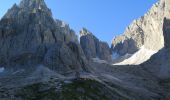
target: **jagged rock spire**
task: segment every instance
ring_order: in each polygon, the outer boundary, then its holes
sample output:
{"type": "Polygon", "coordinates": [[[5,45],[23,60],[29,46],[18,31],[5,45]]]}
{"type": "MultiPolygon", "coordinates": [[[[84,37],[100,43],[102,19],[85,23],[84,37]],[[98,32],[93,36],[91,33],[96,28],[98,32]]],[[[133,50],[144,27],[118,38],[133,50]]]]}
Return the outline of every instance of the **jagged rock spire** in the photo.
{"type": "Polygon", "coordinates": [[[88,35],[92,35],[92,33],[88,30],[86,28],[82,28],[80,31],[80,36],[84,36],[90,34],[88,35]]]}
{"type": "Polygon", "coordinates": [[[21,15],[21,13],[25,15],[27,14],[29,15],[31,13],[43,12],[45,14],[52,17],[52,13],[50,9],[49,9],[44,1],[45,0],[22,0],[19,5],[14,4],[12,8],[8,10],[9,11],[5,14],[4,18],[12,18],[19,14],[20,13],[21,15]]]}
{"type": "Polygon", "coordinates": [[[39,8],[39,6],[47,7],[44,1],[45,0],[22,0],[20,4],[20,7],[23,8],[28,7],[28,8],[32,7],[35,8],[39,8]]]}
{"type": "Polygon", "coordinates": [[[50,68],[54,69],[59,72],[63,72],[65,73],[66,71],[70,72],[75,69],[81,69],[79,70],[85,69],[86,65],[86,59],[80,46],[77,42],[77,38],[74,32],[66,25],[58,25],[58,23],[62,23],[62,21],[60,22],[55,21],[53,17],[51,16],[51,12],[46,5],[44,1],[45,0],[22,0],[20,4],[19,5],[15,5],[10,9],[8,11],[2,19],[1,18],[0,25],[0,65],[2,64],[5,66],[10,67],[10,64],[14,65],[13,68],[15,68],[15,65],[19,65],[24,62],[24,65],[31,64],[36,64],[36,65],[41,63],[44,64],[50,68]],[[14,59],[16,62],[16,64],[14,64],[13,63],[14,59]],[[23,62],[19,60],[20,59],[24,59],[23,62]],[[34,58],[32,58],[33,56],[34,54],[34,58]]]}
{"type": "Polygon", "coordinates": [[[19,6],[21,8],[26,10],[27,11],[31,11],[35,13],[37,10],[40,10],[50,14],[51,16],[51,11],[47,6],[44,0],[22,0],[19,6]]]}
{"type": "Polygon", "coordinates": [[[83,28],[80,32],[80,43],[83,50],[87,58],[90,59],[97,58],[108,61],[111,61],[111,56],[109,55],[111,55],[109,46],[108,45],[106,42],[101,41],[96,37],[88,30],[85,28],[83,28]]]}

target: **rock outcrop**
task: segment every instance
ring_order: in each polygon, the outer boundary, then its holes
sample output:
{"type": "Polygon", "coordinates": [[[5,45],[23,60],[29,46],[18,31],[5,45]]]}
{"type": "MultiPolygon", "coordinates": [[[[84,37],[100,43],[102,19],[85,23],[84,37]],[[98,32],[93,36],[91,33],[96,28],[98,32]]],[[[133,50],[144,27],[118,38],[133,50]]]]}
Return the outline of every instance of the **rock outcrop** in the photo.
{"type": "Polygon", "coordinates": [[[87,63],[86,59],[80,46],[77,37],[72,29],[70,29],[68,25],[63,22],[59,20],[55,20],[53,19],[51,11],[47,7],[44,1],[45,0],[22,0],[19,6],[15,4],[12,8],[8,10],[8,11],[1,20],[0,23],[0,64],[7,67],[11,66],[15,68],[14,66],[30,66],[38,64],[44,64],[48,66],[49,68],[56,69],[56,71],[60,72],[64,72],[78,70],[85,70],[85,67],[87,63]]]}
{"type": "Polygon", "coordinates": [[[166,15],[166,13],[168,10],[169,5],[168,4],[169,0],[160,0],[158,3],[154,4],[150,11],[140,18],[134,21],[133,22],[126,30],[123,35],[117,37],[113,39],[112,44],[112,48],[113,52],[116,52],[121,55],[129,54],[133,54],[136,52],[143,46],[147,49],[154,50],[159,50],[164,47],[163,30],[162,32],[163,26],[163,20],[166,15]]]}
{"type": "MultiPolygon", "coordinates": [[[[117,53],[121,58],[125,56],[127,54],[131,54],[132,56],[127,59],[123,60],[118,60],[120,61],[115,63],[123,65],[122,64],[126,65],[128,64],[133,65],[137,65],[142,63],[148,60],[154,54],[162,48],[164,47],[164,38],[163,31],[162,31],[164,27],[163,26],[164,17],[170,16],[169,15],[170,8],[169,5],[169,0],[161,0],[154,4],[153,6],[150,10],[150,11],[140,18],[134,21],[126,30],[124,34],[113,39],[112,44],[112,51],[113,53],[117,53]]],[[[120,59],[118,56],[117,59],[120,59]]]]}
{"type": "MultiPolygon", "coordinates": [[[[14,5],[3,18],[0,22],[0,88],[0,100],[30,100],[34,99],[39,100],[62,100],[73,99],[80,100],[84,99],[95,100],[169,100],[170,96],[170,69],[169,65],[170,59],[170,25],[169,10],[166,11],[165,17],[162,23],[163,25],[164,44],[166,46],[153,56],[146,62],[140,65],[124,65],[119,66],[115,65],[111,65],[100,59],[106,59],[110,54],[109,46],[107,44],[100,41],[90,32],[85,29],[81,30],[81,45],[78,44],[76,36],[69,26],[61,21],[53,19],[43,0],[22,0],[21,6],[14,5]],[[101,61],[104,63],[90,62],[89,63],[92,67],[89,73],[85,72],[88,69],[84,52],[88,58],[101,57],[95,61],[101,61]],[[76,72],[76,75],[70,72],[76,72]],[[80,71],[83,71],[81,74],[80,71]]],[[[143,54],[135,56],[143,56],[146,52],[138,52],[138,54],[143,54]]],[[[151,49],[146,48],[145,43],[144,44],[143,49],[147,51],[151,49]]],[[[167,5],[168,0],[166,0],[164,5],[167,5]]],[[[128,52],[132,52],[134,49],[133,47],[132,51],[129,49],[128,52]]],[[[135,43],[132,38],[132,43],[135,43]]]]}
{"type": "Polygon", "coordinates": [[[170,63],[170,39],[169,41],[170,37],[170,19],[165,18],[164,21],[164,26],[163,24],[164,28],[163,30],[164,34],[164,38],[165,42],[164,45],[166,46],[162,49],[156,54],[151,57],[152,58],[145,63],[141,65],[144,66],[144,68],[157,77],[161,79],[166,79],[170,78],[170,69],[169,65],[170,67],[169,61],[170,63]]]}
{"type": "Polygon", "coordinates": [[[95,37],[92,33],[87,30],[88,29],[83,28],[80,32],[80,43],[83,50],[85,54],[88,59],[94,58],[98,58],[102,60],[111,61],[111,54],[110,49],[107,43],[105,42],[100,41],[99,39],[95,37]]]}
{"type": "Polygon", "coordinates": [[[164,25],[163,29],[164,33],[164,37],[165,45],[164,43],[165,47],[165,48],[169,48],[170,46],[170,19],[165,18],[164,21],[164,25]]]}

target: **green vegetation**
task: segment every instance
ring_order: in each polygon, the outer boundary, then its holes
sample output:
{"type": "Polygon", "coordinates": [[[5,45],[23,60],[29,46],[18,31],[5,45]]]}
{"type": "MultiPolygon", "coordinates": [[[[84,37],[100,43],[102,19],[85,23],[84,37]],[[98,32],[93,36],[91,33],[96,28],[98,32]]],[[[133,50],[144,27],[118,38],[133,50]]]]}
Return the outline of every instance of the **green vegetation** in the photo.
{"type": "Polygon", "coordinates": [[[89,98],[93,100],[108,100],[110,99],[106,96],[109,94],[105,93],[107,91],[105,90],[103,85],[93,80],[73,80],[75,81],[71,84],[64,84],[63,87],[61,94],[64,100],[78,100],[82,99],[84,100],[88,100],[89,98]]]}
{"type": "Polygon", "coordinates": [[[92,80],[89,80],[81,79],[79,80],[74,80],[70,83],[68,83],[60,82],[60,88],[55,87],[54,85],[52,86],[48,86],[50,85],[40,83],[27,86],[21,89],[16,93],[15,97],[18,98],[26,100],[61,100],[90,100],[88,99],[95,100],[111,100],[108,98],[112,98],[112,93],[110,90],[106,89],[106,87],[100,83],[96,81],[92,80]]]}
{"type": "Polygon", "coordinates": [[[57,96],[56,95],[55,89],[51,88],[49,90],[48,87],[48,86],[44,84],[38,83],[39,84],[35,84],[25,87],[18,92],[15,96],[18,98],[21,98],[25,100],[43,100],[43,99],[45,100],[45,98],[49,98],[51,100],[56,100],[57,96]],[[45,90],[41,89],[43,88],[46,87],[47,89],[43,89],[45,90]]]}
{"type": "Polygon", "coordinates": [[[73,80],[68,82],[59,82],[58,85],[54,85],[50,86],[46,84],[39,83],[24,87],[25,88],[20,89],[20,92],[17,92],[15,96],[17,98],[21,98],[25,100],[105,100],[116,99],[126,100],[126,99],[122,97],[115,92],[109,89],[104,85],[94,80],[86,79],[81,79],[77,80],[73,80]]]}

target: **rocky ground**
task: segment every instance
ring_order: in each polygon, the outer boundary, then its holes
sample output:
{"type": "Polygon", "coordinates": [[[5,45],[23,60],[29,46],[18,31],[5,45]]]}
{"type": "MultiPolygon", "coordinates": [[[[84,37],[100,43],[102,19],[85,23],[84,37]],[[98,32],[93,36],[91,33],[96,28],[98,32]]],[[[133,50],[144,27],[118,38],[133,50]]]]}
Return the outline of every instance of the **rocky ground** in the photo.
{"type": "Polygon", "coordinates": [[[39,67],[35,69],[23,71],[16,73],[11,74],[6,72],[6,75],[2,75],[0,78],[0,93],[1,91],[0,98],[3,100],[57,100],[71,100],[100,100],[149,100],[168,100],[169,94],[169,79],[163,79],[161,80],[147,72],[143,67],[139,66],[113,66],[106,64],[96,63],[92,62],[94,70],[90,73],[81,72],[80,77],[76,77],[75,74],[60,75],[53,71],[52,71],[45,67],[39,67]]]}

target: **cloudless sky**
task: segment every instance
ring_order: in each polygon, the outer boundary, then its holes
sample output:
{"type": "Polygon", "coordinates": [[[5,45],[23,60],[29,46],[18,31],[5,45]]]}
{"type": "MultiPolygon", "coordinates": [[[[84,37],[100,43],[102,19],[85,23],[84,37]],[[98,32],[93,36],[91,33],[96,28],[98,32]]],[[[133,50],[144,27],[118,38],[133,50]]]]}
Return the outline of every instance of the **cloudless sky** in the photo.
{"type": "MultiPolygon", "coordinates": [[[[54,18],[63,20],[64,21],[69,24],[71,28],[75,30],[77,34],[78,34],[81,28],[84,27],[91,31],[94,35],[98,37],[100,40],[108,42],[110,46],[113,37],[122,34],[125,30],[125,29],[133,20],[138,18],[143,15],[150,9],[152,5],[158,1],[159,0],[45,0],[48,6],[52,11],[53,15],[54,18]]],[[[0,18],[4,15],[9,8],[15,3],[20,4],[18,3],[22,0],[1,0],[0,3],[0,18]]]]}

